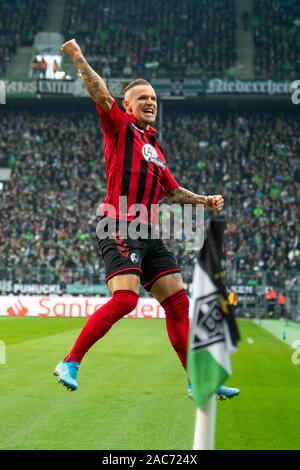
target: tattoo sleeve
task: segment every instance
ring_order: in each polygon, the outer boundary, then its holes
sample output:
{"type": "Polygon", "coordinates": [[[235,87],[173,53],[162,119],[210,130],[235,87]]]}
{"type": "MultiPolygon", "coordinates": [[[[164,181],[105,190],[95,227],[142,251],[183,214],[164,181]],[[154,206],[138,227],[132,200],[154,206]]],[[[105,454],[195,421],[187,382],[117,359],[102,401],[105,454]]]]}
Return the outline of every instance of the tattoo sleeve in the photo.
{"type": "Polygon", "coordinates": [[[106,111],[110,110],[114,101],[114,99],[110,94],[104,81],[92,68],[88,63],[84,57],[80,54],[75,56],[73,60],[74,63],[81,75],[88,91],[94,100],[106,111]]]}
{"type": "Polygon", "coordinates": [[[205,205],[206,200],[206,196],[196,194],[188,190],[181,187],[178,188],[168,193],[166,196],[169,202],[173,203],[177,203],[181,205],[187,204],[198,205],[196,204],[201,204],[205,205]]]}

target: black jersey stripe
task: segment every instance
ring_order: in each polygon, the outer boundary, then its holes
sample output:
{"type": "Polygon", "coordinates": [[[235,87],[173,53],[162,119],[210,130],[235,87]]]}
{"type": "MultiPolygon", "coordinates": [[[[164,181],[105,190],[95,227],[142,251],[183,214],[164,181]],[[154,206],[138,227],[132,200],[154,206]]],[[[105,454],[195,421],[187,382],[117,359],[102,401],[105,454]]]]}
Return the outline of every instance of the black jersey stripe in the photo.
{"type": "Polygon", "coordinates": [[[157,141],[157,140],[154,135],[151,135],[150,139],[150,143],[155,149],[157,141]]]}
{"type": "Polygon", "coordinates": [[[140,205],[143,201],[144,194],[146,185],[146,182],[148,174],[148,162],[144,159],[142,159],[140,163],[138,186],[136,198],[136,203],[140,205]]]}
{"type": "Polygon", "coordinates": [[[152,206],[154,196],[156,191],[157,185],[159,178],[159,172],[157,167],[155,166],[157,165],[153,165],[154,167],[154,172],[151,189],[150,191],[149,198],[147,204],[147,208],[149,216],[150,218],[151,214],[151,204],[152,206]]]}
{"type": "MultiPolygon", "coordinates": [[[[139,204],[143,203],[143,199],[145,190],[146,183],[148,172],[148,165],[147,161],[143,158],[140,163],[139,176],[137,193],[136,198],[136,203],[139,204]]],[[[143,132],[140,131],[139,134],[140,137],[143,142],[146,142],[146,140],[143,132]]]]}
{"type": "Polygon", "coordinates": [[[125,148],[123,164],[122,184],[121,191],[121,195],[127,196],[129,191],[132,168],[133,151],[134,145],[134,130],[131,122],[128,122],[126,132],[125,144],[125,148]]]}
{"type": "MultiPolygon", "coordinates": [[[[140,170],[136,200],[136,204],[144,203],[144,196],[146,185],[146,183],[149,172],[148,173],[149,164],[146,160],[142,159],[140,165],[140,170]]],[[[156,140],[154,136],[150,136],[150,142],[153,147],[155,147],[156,140]]],[[[147,141],[146,140],[143,133],[140,133],[141,139],[145,142],[147,141]]],[[[155,188],[153,193],[152,195],[152,199],[155,192],[155,188]]],[[[153,181],[152,179],[151,189],[152,189],[153,181]]],[[[149,198],[151,202],[150,196],[151,198],[151,190],[149,198]]]]}
{"type": "MultiPolygon", "coordinates": [[[[152,202],[153,204],[153,200],[156,190],[159,179],[159,171],[157,165],[153,164],[152,163],[154,173],[152,183],[148,201],[147,204],[148,212],[150,216],[151,207],[152,202]]],[[[150,138],[150,142],[153,147],[155,148],[156,142],[156,140],[154,136],[151,136],[150,138]]]]}
{"type": "MultiPolygon", "coordinates": [[[[162,183],[162,175],[160,175],[160,191],[158,196],[158,200],[160,200],[164,192],[164,189],[162,183]]],[[[159,139],[155,139],[159,149],[166,159],[166,155],[164,150],[160,144],[161,143],[157,140],[159,139]]],[[[167,165],[165,162],[165,168],[162,170],[164,171],[167,165]]]]}

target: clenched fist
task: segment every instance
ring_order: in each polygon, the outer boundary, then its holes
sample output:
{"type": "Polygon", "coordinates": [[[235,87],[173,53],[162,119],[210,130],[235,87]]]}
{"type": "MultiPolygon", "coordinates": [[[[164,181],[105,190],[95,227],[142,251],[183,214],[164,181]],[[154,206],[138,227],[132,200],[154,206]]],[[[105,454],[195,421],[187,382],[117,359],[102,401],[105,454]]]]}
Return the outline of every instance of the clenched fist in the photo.
{"type": "Polygon", "coordinates": [[[61,46],[61,51],[70,57],[70,59],[73,59],[76,53],[82,54],[81,48],[80,48],[75,39],[72,39],[68,41],[61,46]]]}
{"type": "Polygon", "coordinates": [[[224,207],[224,200],[222,196],[220,195],[211,195],[213,196],[208,196],[206,197],[205,206],[208,209],[214,211],[221,211],[224,207]]]}

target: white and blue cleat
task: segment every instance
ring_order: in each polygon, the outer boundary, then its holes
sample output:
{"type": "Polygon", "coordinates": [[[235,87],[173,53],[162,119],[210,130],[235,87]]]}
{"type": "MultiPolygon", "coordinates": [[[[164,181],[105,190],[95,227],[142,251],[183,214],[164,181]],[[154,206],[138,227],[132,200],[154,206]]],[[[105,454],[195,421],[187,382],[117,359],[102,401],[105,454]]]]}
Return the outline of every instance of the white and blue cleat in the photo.
{"type": "MultiPolygon", "coordinates": [[[[241,391],[237,388],[235,388],[227,387],[223,385],[218,388],[218,389],[216,393],[216,399],[223,401],[221,400],[231,399],[239,395],[241,391]]],[[[188,385],[188,397],[193,400],[192,393],[192,386],[190,382],[188,385]]]]}
{"type": "Polygon", "coordinates": [[[216,394],[216,398],[219,400],[222,400],[231,399],[239,395],[240,393],[240,389],[237,388],[227,387],[223,385],[219,387],[216,394]]]}
{"type": "Polygon", "coordinates": [[[60,361],[55,368],[54,373],[55,376],[58,377],[58,382],[65,386],[68,390],[73,391],[77,390],[78,386],[78,378],[77,380],[78,375],[79,363],[77,362],[70,362],[60,361]]]}

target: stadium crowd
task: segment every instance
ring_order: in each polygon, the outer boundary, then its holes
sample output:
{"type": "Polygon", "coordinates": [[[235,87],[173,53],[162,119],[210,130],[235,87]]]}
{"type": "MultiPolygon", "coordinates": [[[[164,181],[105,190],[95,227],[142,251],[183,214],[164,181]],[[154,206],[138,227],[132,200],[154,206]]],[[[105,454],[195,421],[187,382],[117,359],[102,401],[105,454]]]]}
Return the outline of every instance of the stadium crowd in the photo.
{"type": "Polygon", "coordinates": [[[47,11],[48,0],[3,0],[0,5],[1,9],[0,20],[0,76],[4,76],[8,64],[13,56],[16,52],[18,46],[31,46],[33,43],[34,35],[41,30],[47,11]]]}
{"type": "MultiPolygon", "coordinates": [[[[69,0],[65,5],[62,24],[62,34],[67,38],[76,37],[91,65],[95,67],[104,78],[142,76],[146,78],[190,78],[205,79],[215,77],[235,79],[236,45],[235,37],[237,22],[234,0],[186,0],[182,2],[175,2],[171,0],[158,0],[154,3],[135,0],[69,0]]],[[[253,33],[254,51],[254,74],[256,79],[296,79],[300,66],[300,4],[298,0],[253,0],[253,10],[245,10],[240,18],[242,29],[253,33]]],[[[48,12],[49,0],[3,0],[1,4],[0,27],[0,76],[4,76],[9,62],[16,52],[18,46],[32,46],[36,32],[41,31],[48,12]]],[[[43,69],[40,74],[33,70],[33,77],[36,78],[43,74],[43,69]]]]}
{"type": "Polygon", "coordinates": [[[300,2],[297,0],[254,0],[253,5],[253,18],[252,22],[254,43],[255,47],[255,72],[256,78],[269,79],[294,79],[298,78],[300,67],[300,2]]]}
{"type": "Polygon", "coordinates": [[[76,37],[90,63],[105,77],[135,76],[171,78],[173,73],[178,77],[205,78],[209,70],[210,76],[226,76],[226,71],[235,63],[235,11],[234,0],[186,0],[182,2],[175,2],[171,0],[158,0],[154,2],[141,2],[134,0],[104,0],[100,1],[82,0],[69,0],[66,4],[63,23],[63,33],[66,38],[76,37]]]}
{"type": "MultiPolygon", "coordinates": [[[[0,166],[12,168],[11,182],[0,193],[0,278],[26,283],[96,284],[105,277],[95,242],[96,209],[105,195],[105,169],[102,136],[95,113],[86,112],[1,111],[0,124],[0,166]]],[[[228,222],[227,231],[226,256],[228,267],[243,272],[258,270],[300,270],[300,241],[298,236],[300,191],[300,170],[299,163],[300,139],[298,135],[299,117],[286,114],[216,114],[208,113],[186,114],[169,114],[165,112],[163,135],[170,168],[182,186],[199,193],[224,195],[228,222]]],[[[191,281],[194,254],[186,249],[184,242],[171,241],[171,246],[183,271],[186,283],[191,281]]]]}

